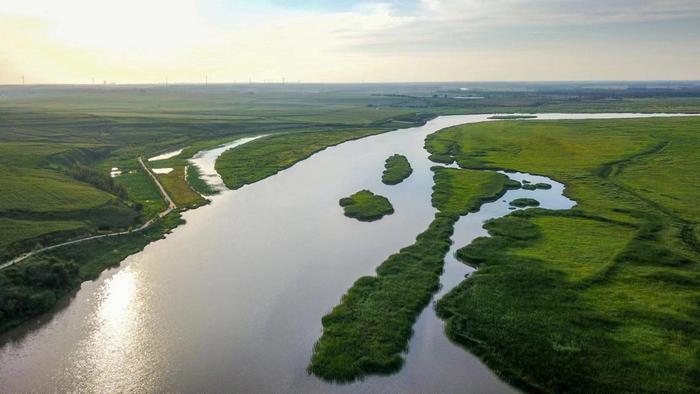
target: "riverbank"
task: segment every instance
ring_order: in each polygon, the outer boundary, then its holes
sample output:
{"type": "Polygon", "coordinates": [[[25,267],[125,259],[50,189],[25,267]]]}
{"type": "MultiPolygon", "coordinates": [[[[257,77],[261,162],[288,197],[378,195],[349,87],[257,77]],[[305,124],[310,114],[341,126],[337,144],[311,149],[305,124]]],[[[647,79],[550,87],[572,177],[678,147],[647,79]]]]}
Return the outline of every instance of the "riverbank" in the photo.
{"type": "Polygon", "coordinates": [[[183,222],[177,214],[172,214],[178,207],[140,156],[138,162],[150,177],[167,203],[166,209],[137,228],[118,232],[90,236],[44,247],[18,257],[0,266],[0,297],[4,303],[0,315],[0,333],[14,327],[31,318],[49,310],[64,296],[80,285],[83,281],[96,278],[104,269],[116,265],[127,256],[143,249],[148,243],[161,238],[172,229],[183,222]]]}
{"type": "Polygon", "coordinates": [[[455,160],[460,166],[474,168],[504,168],[546,174],[567,184],[567,194],[579,203],[573,210],[556,212],[538,209],[521,212],[486,224],[491,237],[479,239],[458,252],[458,257],[481,268],[437,303],[439,314],[447,320],[447,335],[474,352],[503,377],[529,391],[615,392],[620,391],[693,392],[697,386],[697,354],[700,349],[697,313],[697,268],[700,261],[696,231],[699,218],[694,202],[700,197],[698,179],[697,141],[700,119],[691,118],[542,122],[509,122],[462,126],[444,130],[428,137],[427,149],[442,161],[455,160]],[[662,143],[664,149],[650,149],[662,143]]]}

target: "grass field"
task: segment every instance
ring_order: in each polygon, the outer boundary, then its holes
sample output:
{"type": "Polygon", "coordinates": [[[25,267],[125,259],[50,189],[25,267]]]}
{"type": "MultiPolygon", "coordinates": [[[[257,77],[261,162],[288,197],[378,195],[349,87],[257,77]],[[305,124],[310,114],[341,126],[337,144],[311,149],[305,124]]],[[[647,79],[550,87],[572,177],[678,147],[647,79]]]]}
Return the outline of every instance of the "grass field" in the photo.
{"type": "Polygon", "coordinates": [[[186,179],[184,174],[185,168],[184,166],[176,166],[170,173],[157,175],[159,180],[170,196],[178,207],[186,207],[190,208],[198,206],[207,202],[204,198],[191,188],[186,179]]]}
{"type": "Polygon", "coordinates": [[[361,190],[348,197],[340,199],[339,204],[343,208],[345,216],[362,221],[376,221],[387,215],[394,213],[393,207],[389,200],[383,196],[375,194],[368,190],[361,190]]]}
{"type": "Polygon", "coordinates": [[[409,162],[405,156],[397,154],[395,154],[386,159],[385,165],[385,169],[382,175],[382,182],[389,185],[394,185],[400,183],[412,174],[412,169],[409,162]]]}
{"type": "Polygon", "coordinates": [[[574,209],[560,212],[537,209],[516,213],[486,224],[491,237],[478,239],[458,252],[458,257],[480,269],[438,302],[438,313],[447,320],[448,336],[472,350],[504,377],[529,391],[577,392],[695,392],[700,382],[699,276],[700,251],[697,231],[700,212],[695,203],[700,197],[700,138],[700,118],[685,118],[535,122],[500,122],[454,127],[430,136],[426,145],[437,161],[454,161],[469,168],[503,168],[547,175],[565,183],[567,195],[579,203],[574,209]]]}
{"type": "Polygon", "coordinates": [[[367,374],[391,373],[399,369],[403,363],[402,353],[406,348],[411,335],[413,324],[438,287],[445,255],[449,249],[453,226],[459,216],[476,209],[485,201],[497,198],[505,191],[507,177],[499,173],[466,170],[435,168],[433,204],[439,211],[427,230],[418,236],[415,243],[392,255],[378,267],[376,276],[368,276],[358,279],[329,314],[323,317],[323,334],[315,345],[308,371],[324,379],[336,381],[351,381],[367,374]]]}

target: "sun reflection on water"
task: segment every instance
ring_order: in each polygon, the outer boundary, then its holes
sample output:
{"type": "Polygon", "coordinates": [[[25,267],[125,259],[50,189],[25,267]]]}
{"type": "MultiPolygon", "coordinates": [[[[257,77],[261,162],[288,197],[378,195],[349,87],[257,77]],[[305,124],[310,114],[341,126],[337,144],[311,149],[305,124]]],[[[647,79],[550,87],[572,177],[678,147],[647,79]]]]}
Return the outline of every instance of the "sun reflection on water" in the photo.
{"type": "Polygon", "coordinates": [[[153,343],[149,336],[144,317],[147,292],[140,275],[139,271],[129,266],[117,272],[103,283],[96,295],[94,311],[88,319],[89,334],[81,343],[77,349],[77,355],[69,357],[75,361],[65,371],[64,379],[76,381],[80,390],[110,392],[146,389],[153,381],[153,370],[156,364],[152,358],[154,353],[152,349],[153,343]]]}

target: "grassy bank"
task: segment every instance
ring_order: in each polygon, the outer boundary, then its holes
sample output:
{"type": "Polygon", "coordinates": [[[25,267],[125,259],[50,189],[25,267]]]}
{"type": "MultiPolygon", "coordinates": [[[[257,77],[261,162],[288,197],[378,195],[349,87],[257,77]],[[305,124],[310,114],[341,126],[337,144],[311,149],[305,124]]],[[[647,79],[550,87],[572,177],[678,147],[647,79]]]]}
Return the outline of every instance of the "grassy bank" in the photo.
{"type": "Polygon", "coordinates": [[[408,160],[404,155],[395,154],[386,159],[385,165],[385,169],[382,175],[382,182],[389,185],[394,185],[400,183],[411,175],[413,171],[408,160]]]}
{"type": "Polygon", "coordinates": [[[217,190],[207,183],[202,177],[201,173],[197,167],[193,165],[188,164],[186,168],[186,181],[194,190],[202,195],[207,196],[218,194],[220,190],[217,190]]]}
{"type": "Polygon", "coordinates": [[[324,379],[336,381],[350,381],[368,374],[390,373],[399,369],[403,363],[401,353],[405,350],[412,333],[412,325],[438,287],[445,254],[449,249],[453,226],[459,216],[478,208],[484,201],[497,198],[504,192],[507,178],[499,173],[452,169],[434,168],[435,174],[433,204],[439,211],[427,230],[418,236],[415,243],[392,255],[378,267],[376,276],[368,276],[358,279],[332,311],[322,319],[324,333],[314,347],[309,371],[324,379]]]}
{"type": "Polygon", "coordinates": [[[124,258],[141,250],[149,243],[162,237],[173,228],[182,223],[179,213],[174,212],[160,220],[146,230],[126,235],[104,238],[68,246],[50,251],[31,257],[19,264],[0,270],[0,332],[7,330],[39,314],[50,310],[60,298],[79,286],[82,281],[96,279],[104,269],[118,265],[124,258]]]}
{"type": "Polygon", "coordinates": [[[427,147],[438,160],[453,161],[470,168],[503,168],[547,175],[567,184],[566,194],[579,203],[574,209],[560,212],[533,209],[487,223],[491,237],[478,239],[458,252],[458,258],[481,268],[437,303],[439,314],[447,320],[447,336],[473,351],[502,376],[529,391],[572,392],[694,392],[700,382],[700,344],[698,292],[700,252],[697,229],[700,215],[695,203],[700,197],[699,119],[693,118],[536,122],[499,122],[449,128],[428,138],[427,147]]]}
{"type": "Polygon", "coordinates": [[[393,207],[389,200],[383,196],[374,194],[368,190],[362,190],[339,200],[339,205],[343,207],[345,216],[362,221],[376,221],[387,215],[394,213],[393,207]]]}

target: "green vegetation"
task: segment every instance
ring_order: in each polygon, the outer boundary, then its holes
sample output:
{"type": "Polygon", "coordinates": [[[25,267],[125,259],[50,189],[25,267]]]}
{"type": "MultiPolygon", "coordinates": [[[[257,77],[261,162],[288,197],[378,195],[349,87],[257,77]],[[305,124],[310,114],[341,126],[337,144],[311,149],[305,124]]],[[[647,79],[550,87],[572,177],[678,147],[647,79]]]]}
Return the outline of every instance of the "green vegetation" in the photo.
{"type": "Polygon", "coordinates": [[[370,129],[366,130],[353,130],[308,132],[268,136],[257,139],[224,152],[216,161],[215,168],[229,189],[237,189],[247,184],[253,183],[275,174],[324,149],[344,142],[380,133],[389,130],[383,129],[370,129]]]}
{"type": "Polygon", "coordinates": [[[158,174],[157,177],[170,196],[178,207],[184,207],[191,208],[199,206],[207,202],[201,195],[194,191],[186,181],[184,172],[186,167],[182,166],[178,166],[173,168],[173,170],[167,174],[158,174]]]}
{"type": "Polygon", "coordinates": [[[527,181],[524,181],[521,187],[526,190],[531,190],[542,189],[547,190],[552,188],[551,184],[545,183],[534,183],[534,184],[527,181]]]}
{"type": "Polygon", "coordinates": [[[217,190],[211,186],[203,179],[201,174],[198,168],[194,165],[188,164],[186,168],[186,181],[194,190],[202,195],[207,196],[218,194],[220,190],[217,190]]]}
{"type": "Polygon", "coordinates": [[[376,276],[366,276],[357,280],[334,309],[322,319],[323,335],[315,345],[309,371],[324,379],[336,381],[350,381],[372,373],[380,374],[393,372],[399,369],[403,363],[402,353],[406,348],[412,332],[412,326],[420,312],[428,303],[432,295],[438,288],[445,255],[449,249],[454,224],[460,216],[479,208],[483,201],[496,199],[504,193],[507,178],[500,173],[441,168],[435,167],[433,205],[439,210],[429,228],[416,238],[416,242],[391,256],[378,267],[376,276]]]}
{"type": "Polygon", "coordinates": [[[531,198],[518,198],[511,201],[509,205],[516,207],[536,207],[540,205],[539,201],[535,199],[531,198]]]}
{"type": "Polygon", "coordinates": [[[548,175],[566,184],[566,193],[579,204],[568,211],[523,210],[486,224],[491,237],[478,239],[458,252],[458,258],[481,268],[437,303],[439,314],[447,320],[447,336],[473,351],[502,376],[529,391],[568,392],[696,392],[700,379],[700,328],[698,223],[700,216],[696,203],[700,197],[700,156],[700,118],[658,118],[647,119],[533,122],[496,122],[448,128],[429,137],[426,145],[435,157],[473,168],[503,168],[548,175]]]}
{"type": "MultiPolygon", "coordinates": [[[[25,232],[36,236],[28,239],[18,239],[0,228],[0,238],[17,240],[0,252],[3,259],[26,250],[42,239],[41,230],[49,221],[76,221],[83,224],[81,233],[93,233],[106,224],[93,222],[86,213],[100,207],[117,207],[117,213],[129,208],[140,224],[155,215],[164,202],[142,193],[144,184],[133,171],[140,172],[136,158],[184,147],[182,154],[163,163],[174,168],[187,166],[186,160],[198,151],[249,134],[348,132],[345,136],[324,141],[312,134],[299,141],[286,141],[295,147],[287,158],[283,153],[266,161],[263,171],[249,168],[232,159],[226,184],[235,187],[255,181],[287,167],[326,146],[378,132],[416,125],[438,114],[512,112],[673,111],[687,112],[700,110],[700,89],[692,84],[679,86],[652,86],[631,84],[627,87],[577,84],[544,85],[530,84],[472,84],[469,91],[485,98],[481,100],[458,100],[462,85],[293,85],[244,85],[206,86],[144,86],[84,87],[76,86],[36,87],[4,87],[0,99],[0,217],[36,223],[37,231],[25,232]],[[131,179],[116,178],[112,185],[105,177],[112,167],[117,167],[131,179]],[[241,180],[233,172],[242,168],[241,180]],[[115,189],[119,184],[127,190],[115,189]],[[70,211],[70,218],[61,215],[70,211]]],[[[174,177],[169,187],[174,195],[185,190],[185,178],[174,177]]],[[[75,235],[75,228],[64,233],[51,231],[54,239],[67,239],[75,235]]],[[[188,178],[203,195],[208,193],[195,180],[197,175],[188,173],[188,178]]],[[[258,158],[254,153],[269,153],[259,145],[259,150],[248,155],[255,162],[258,158]]],[[[107,223],[108,228],[119,228],[124,223],[107,223]]],[[[192,201],[195,197],[191,194],[180,201],[192,201]]],[[[279,140],[278,149],[282,151],[285,141],[279,140]]]]}
{"type": "Polygon", "coordinates": [[[363,221],[375,221],[380,219],[384,216],[394,213],[393,207],[387,198],[379,195],[374,194],[368,190],[361,190],[348,197],[343,198],[339,200],[339,204],[343,207],[345,216],[363,221]]]}
{"type": "MultiPolygon", "coordinates": [[[[273,135],[242,150],[242,158],[229,152],[220,165],[229,172],[223,177],[232,188],[264,178],[328,146],[352,139],[400,128],[418,125],[439,114],[513,112],[675,111],[688,112],[700,110],[700,89],[694,85],[641,87],[548,85],[509,86],[476,84],[472,87],[484,100],[458,100],[462,86],[430,85],[268,85],[245,84],[206,86],[106,86],[92,87],[70,86],[3,87],[0,95],[0,261],[4,261],[41,245],[48,245],[83,236],[133,228],[158,215],[166,206],[157,189],[136,159],[184,147],[180,156],[158,162],[158,166],[175,168],[173,175],[160,177],[180,207],[193,207],[205,202],[189,186],[204,194],[209,193],[196,171],[185,171],[188,159],[197,152],[245,136],[267,134],[273,135]],[[111,180],[107,175],[114,166],[123,174],[111,180]]],[[[675,196],[667,191],[657,191],[653,184],[640,187],[642,197],[652,194],[673,209],[685,203],[673,201],[675,196]]],[[[614,174],[623,168],[622,177],[635,175],[626,162],[613,162],[617,156],[611,155],[609,166],[600,169],[614,174]]],[[[687,242],[697,239],[698,229],[690,225],[682,231],[687,242]]],[[[680,185],[686,192],[692,188],[692,182],[680,185]]]]}
{"type": "Polygon", "coordinates": [[[4,331],[17,325],[36,315],[48,311],[62,297],[78,286],[82,281],[94,279],[106,268],[117,265],[129,255],[138,252],[150,242],[163,237],[170,229],[181,223],[179,213],[173,213],[160,220],[147,230],[117,237],[107,237],[57,249],[34,256],[19,264],[0,270],[0,331],[4,331]]]}
{"type": "MultiPolygon", "coordinates": [[[[383,131],[420,124],[434,115],[409,108],[387,108],[384,104],[398,99],[372,97],[366,90],[301,88],[293,93],[273,86],[244,86],[181,87],[4,87],[0,93],[0,242],[0,263],[38,247],[60,243],[70,239],[134,228],[159,215],[167,206],[149,175],[141,167],[137,159],[185,147],[179,156],[156,162],[158,167],[172,167],[174,172],[158,177],[179,208],[193,208],[206,202],[191,186],[203,194],[210,193],[196,171],[186,172],[187,159],[198,152],[247,135],[301,132],[338,132],[336,141],[321,138],[310,154],[326,145],[383,131]],[[115,166],[122,174],[113,179],[108,175],[115,166]]],[[[0,306],[42,293],[44,305],[53,304],[44,290],[51,290],[56,298],[78,285],[71,269],[66,268],[70,279],[51,289],[31,284],[31,278],[39,278],[39,271],[52,270],[53,260],[45,264],[24,261],[13,268],[21,272],[31,266],[32,273],[18,275],[20,282],[7,282],[21,296],[0,298],[0,306]]],[[[101,255],[88,254],[93,242],[69,247],[92,256],[93,262],[83,264],[99,270],[110,264],[117,264],[124,256],[106,251],[101,255]]],[[[6,316],[0,318],[0,331],[45,309],[37,307],[14,309],[10,306],[6,316]]],[[[58,250],[37,257],[51,257],[58,250]]],[[[56,264],[70,264],[60,259],[56,264]]]]}
{"type": "MultiPolygon", "coordinates": [[[[157,162],[158,167],[173,167],[174,172],[159,178],[180,207],[195,207],[205,201],[188,187],[188,180],[203,194],[209,193],[195,171],[184,176],[187,159],[199,151],[248,135],[300,132],[338,131],[345,134],[336,141],[316,141],[323,146],[382,131],[419,124],[434,115],[409,108],[388,108],[385,104],[399,99],[374,97],[364,89],[322,89],[301,87],[295,92],[273,86],[231,86],[201,87],[69,87],[5,87],[0,97],[0,219],[12,219],[13,225],[0,226],[0,238],[4,240],[0,255],[2,262],[34,247],[37,243],[56,242],[101,231],[126,229],[143,223],[160,213],[166,205],[149,178],[141,169],[136,159],[184,147],[184,151],[178,156],[157,162]],[[113,180],[108,175],[113,166],[123,172],[113,180]],[[11,233],[20,221],[23,231],[11,233]]],[[[322,148],[318,145],[307,154],[322,148]]]]}
{"type": "Polygon", "coordinates": [[[408,160],[404,155],[395,154],[386,159],[385,165],[385,169],[382,176],[382,182],[388,185],[395,185],[400,183],[411,175],[413,171],[408,160]]]}
{"type": "Polygon", "coordinates": [[[509,189],[513,190],[517,189],[521,189],[523,185],[518,181],[512,179],[508,179],[506,186],[509,189]]]}
{"type": "Polygon", "coordinates": [[[150,176],[145,172],[141,166],[137,164],[139,166],[114,178],[116,182],[122,185],[128,190],[129,196],[135,202],[134,207],[142,213],[145,219],[150,219],[155,217],[167,208],[167,204],[161,195],[159,190],[150,176]]]}

